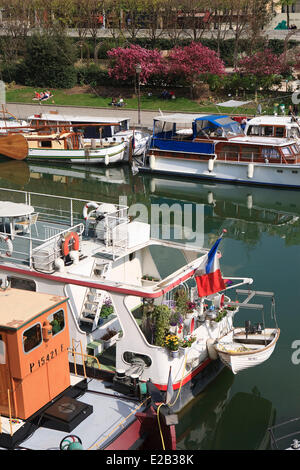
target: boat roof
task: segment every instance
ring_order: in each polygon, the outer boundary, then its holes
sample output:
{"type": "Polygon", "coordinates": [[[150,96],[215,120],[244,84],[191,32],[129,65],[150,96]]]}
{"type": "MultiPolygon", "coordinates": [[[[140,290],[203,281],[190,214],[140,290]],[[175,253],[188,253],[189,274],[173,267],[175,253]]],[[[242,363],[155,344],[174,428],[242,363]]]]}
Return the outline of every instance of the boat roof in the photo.
{"type": "Polygon", "coordinates": [[[179,124],[187,124],[191,125],[194,122],[203,121],[207,121],[213,124],[218,127],[225,127],[232,124],[232,123],[237,124],[237,122],[232,120],[228,115],[196,114],[198,115],[192,114],[181,114],[176,114],[160,116],[153,119],[160,121],[167,122],[171,122],[179,124]]]}
{"type": "Polygon", "coordinates": [[[296,139],[279,138],[274,137],[254,136],[250,136],[247,135],[243,136],[230,138],[230,142],[247,144],[247,143],[255,145],[255,144],[267,146],[285,146],[290,145],[296,143],[296,139]]]}
{"type": "Polygon", "coordinates": [[[154,120],[159,121],[166,122],[170,122],[184,124],[190,124],[190,125],[198,118],[202,118],[208,115],[204,114],[193,114],[175,113],[177,114],[160,115],[154,118],[154,120]]]}
{"type": "Polygon", "coordinates": [[[24,290],[12,288],[8,288],[4,290],[0,290],[0,300],[2,312],[3,312],[0,317],[0,328],[13,330],[17,330],[38,316],[63,303],[67,298],[51,294],[46,294],[34,291],[24,290]]]}
{"type": "Polygon", "coordinates": [[[251,119],[247,121],[247,125],[259,125],[263,124],[272,125],[285,125],[289,124],[298,125],[291,116],[279,116],[267,115],[265,116],[258,116],[251,119]]]}
{"type": "Polygon", "coordinates": [[[104,117],[103,116],[81,115],[64,115],[56,113],[38,113],[40,114],[35,114],[28,116],[27,120],[44,120],[58,122],[56,121],[71,122],[76,122],[85,123],[83,122],[92,123],[113,123],[117,124],[123,121],[131,120],[129,117],[112,117],[108,116],[104,117]]]}

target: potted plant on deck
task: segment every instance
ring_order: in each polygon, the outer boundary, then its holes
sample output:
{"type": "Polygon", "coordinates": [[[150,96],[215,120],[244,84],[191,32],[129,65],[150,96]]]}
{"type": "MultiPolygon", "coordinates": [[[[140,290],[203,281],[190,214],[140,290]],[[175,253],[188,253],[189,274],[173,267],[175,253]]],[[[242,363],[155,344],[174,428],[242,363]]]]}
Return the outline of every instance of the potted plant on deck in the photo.
{"type": "Polygon", "coordinates": [[[105,349],[106,349],[113,345],[117,340],[119,336],[119,333],[114,329],[110,329],[108,328],[106,333],[101,337],[101,341],[103,341],[104,350],[105,349]]]}
{"type": "Polygon", "coordinates": [[[184,338],[180,343],[180,348],[184,348],[185,349],[189,347],[196,341],[196,337],[191,335],[189,336],[184,337],[184,338]]]}
{"type": "Polygon", "coordinates": [[[114,312],[114,308],[112,304],[112,302],[110,298],[106,298],[102,305],[100,313],[99,324],[101,325],[105,320],[108,321],[111,319],[114,312]]]}
{"type": "Polygon", "coordinates": [[[170,334],[166,336],[165,341],[165,345],[166,347],[169,351],[172,358],[177,357],[179,352],[179,338],[175,335],[170,334]]]}

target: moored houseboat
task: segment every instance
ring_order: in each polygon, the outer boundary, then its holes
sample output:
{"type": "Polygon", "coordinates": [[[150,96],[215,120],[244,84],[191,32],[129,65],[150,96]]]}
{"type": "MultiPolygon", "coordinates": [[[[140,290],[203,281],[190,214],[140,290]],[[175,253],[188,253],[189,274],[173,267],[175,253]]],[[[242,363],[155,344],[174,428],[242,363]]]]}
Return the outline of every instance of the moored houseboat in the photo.
{"type": "Polygon", "coordinates": [[[186,115],[177,114],[173,115],[158,116],[154,120],[154,131],[147,156],[139,167],[139,171],[145,171],[234,183],[300,188],[299,176],[300,168],[300,147],[295,139],[255,136],[246,136],[239,123],[224,115],[186,115]]]}
{"type": "Polygon", "coordinates": [[[224,367],[216,352],[214,342],[232,330],[234,317],[247,302],[233,305],[227,292],[241,285],[252,285],[251,278],[223,278],[219,265],[218,248],[221,237],[210,250],[190,244],[183,244],[150,237],[150,224],[128,219],[128,206],[17,191],[0,189],[1,199],[0,277],[3,289],[9,286],[68,297],[68,323],[74,354],[71,360],[73,367],[86,368],[89,374],[105,377],[119,393],[131,396],[144,384],[152,383],[174,413],[179,411],[208,385],[224,367]],[[96,357],[102,367],[96,371],[94,361],[86,361],[76,355],[80,351],[96,357]]]}

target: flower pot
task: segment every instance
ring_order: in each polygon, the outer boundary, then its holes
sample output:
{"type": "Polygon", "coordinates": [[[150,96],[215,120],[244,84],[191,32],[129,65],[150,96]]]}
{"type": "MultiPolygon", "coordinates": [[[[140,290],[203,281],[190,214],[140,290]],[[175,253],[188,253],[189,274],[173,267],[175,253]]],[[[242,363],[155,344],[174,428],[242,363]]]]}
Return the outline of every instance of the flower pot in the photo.
{"type": "Polygon", "coordinates": [[[107,340],[103,340],[104,349],[106,349],[110,347],[114,344],[115,344],[118,338],[119,334],[117,332],[117,334],[107,340]]]}
{"type": "Polygon", "coordinates": [[[178,357],[179,353],[179,350],[178,349],[174,351],[172,350],[170,350],[170,354],[171,358],[175,358],[178,357]]]}

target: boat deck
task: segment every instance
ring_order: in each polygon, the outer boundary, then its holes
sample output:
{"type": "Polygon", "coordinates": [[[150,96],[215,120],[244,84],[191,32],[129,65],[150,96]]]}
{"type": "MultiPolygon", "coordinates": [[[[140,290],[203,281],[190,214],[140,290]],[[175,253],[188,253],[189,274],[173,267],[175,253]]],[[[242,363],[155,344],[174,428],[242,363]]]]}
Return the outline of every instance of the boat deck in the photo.
{"type": "MultiPolygon", "coordinates": [[[[40,427],[27,439],[22,442],[21,447],[32,450],[57,450],[62,439],[69,434],[74,434],[82,439],[82,445],[84,450],[93,450],[104,449],[111,442],[131,423],[136,419],[134,413],[135,409],[139,406],[138,411],[144,411],[145,405],[139,407],[140,402],[136,401],[110,389],[108,383],[93,379],[89,379],[87,389],[77,400],[93,407],[93,413],[86,418],[70,432],[60,431],[44,427],[40,427]]],[[[77,380],[76,376],[72,375],[73,385],[77,380]]],[[[15,425],[20,427],[20,422],[15,425]]]]}

